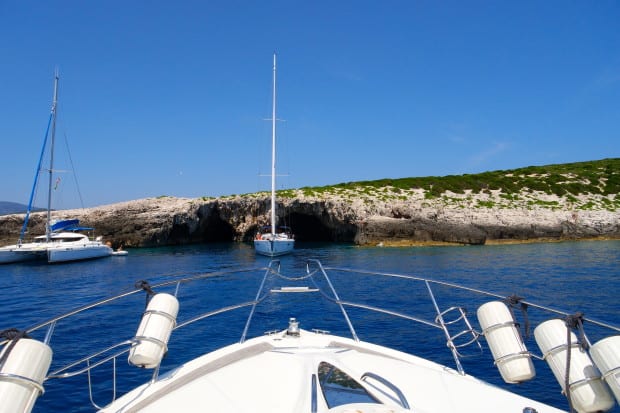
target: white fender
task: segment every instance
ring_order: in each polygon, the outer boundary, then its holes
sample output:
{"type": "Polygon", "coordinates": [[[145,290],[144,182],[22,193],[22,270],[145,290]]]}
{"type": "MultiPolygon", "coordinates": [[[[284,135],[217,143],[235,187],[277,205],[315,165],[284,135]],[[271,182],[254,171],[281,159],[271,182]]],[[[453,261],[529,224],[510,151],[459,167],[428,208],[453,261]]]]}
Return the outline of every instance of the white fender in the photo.
{"type": "Polygon", "coordinates": [[[564,321],[557,319],[553,319],[540,324],[534,331],[536,341],[543,354],[543,358],[547,361],[556,379],[560,384],[564,393],[566,393],[565,384],[565,376],[567,356],[567,352],[570,352],[569,390],[573,407],[580,413],[590,413],[609,410],[614,404],[614,400],[605,384],[601,379],[600,373],[586,352],[581,349],[574,333],[570,331],[570,348],[567,344],[567,328],[564,321]]]}
{"type": "MultiPolygon", "coordinates": [[[[22,338],[15,343],[0,370],[0,410],[8,412],[30,412],[38,396],[44,392],[42,384],[46,376],[52,360],[52,349],[47,345],[34,339],[22,338]]],[[[0,352],[0,359],[3,358],[11,343],[10,341],[0,352]]]]}
{"type": "Polygon", "coordinates": [[[477,316],[497,367],[504,381],[508,383],[518,383],[532,379],[536,373],[529,353],[516,327],[512,316],[508,308],[503,302],[497,301],[493,301],[482,305],[477,311],[477,316]]]}
{"type": "Polygon", "coordinates": [[[620,336],[613,336],[602,339],[590,347],[590,354],[595,364],[601,372],[605,381],[611,389],[618,403],[620,403],[620,336]]]}
{"type": "Polygon", "coordinates": [[[152,297],[143,316],[135,337],[137,344],[134,344],[130,351],[128,359],[129,363],[136,366],[146,368],[154,368],[158,366],[167,349],[167,344],[172,330],[176,324],[176,318],[178,313],[179,305],[177,298],[172,295],[164,293],[159,293],[152,297]]]}

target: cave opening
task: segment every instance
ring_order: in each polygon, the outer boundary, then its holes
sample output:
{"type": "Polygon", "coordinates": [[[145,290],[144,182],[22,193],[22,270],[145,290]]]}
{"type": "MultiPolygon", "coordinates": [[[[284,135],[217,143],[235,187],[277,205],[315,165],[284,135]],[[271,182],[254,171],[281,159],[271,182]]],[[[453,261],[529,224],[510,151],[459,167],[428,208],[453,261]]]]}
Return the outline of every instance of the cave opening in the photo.
{"type": "Polygon", "coordinates": [[[333,231],[320,220],[317,216],[313,215],[296,213],[293,213],[288,216],[287,224],[290,225],[295,235],[295,240],[302,242],[327,242],[336,241],[333,231]]]}
{"type": "Polygon", "coordinates": [[[211,214],[205,222],[201,222],[202,231],[201,232],[201,242],[232,242],[235,238],[235,231],[233,226],[228,222],[222,219],[216,214],[211,214]]]}
{"type": "Polygon", "coordinates": [[[189,226],[185,223],[180,225],[178,224],[174,224],[168,235],[168,243],[171,244],[181,245],[186,243],[190,241],[190,235],[189,226]]]}

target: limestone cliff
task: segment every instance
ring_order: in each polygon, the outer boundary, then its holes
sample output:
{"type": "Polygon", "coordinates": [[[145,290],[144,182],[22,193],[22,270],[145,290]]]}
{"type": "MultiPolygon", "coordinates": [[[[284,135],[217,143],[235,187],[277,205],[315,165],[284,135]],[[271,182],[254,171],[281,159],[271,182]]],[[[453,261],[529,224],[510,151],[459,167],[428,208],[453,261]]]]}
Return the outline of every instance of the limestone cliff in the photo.
{"type": "MultiPolygon", "coordinates": [[[[458,193],[444,192],[439,196],[430,196],[427,190],[416,188],[404,190],[387,186],[377,189],[358,186],[353,189],[332,188],[328,191],[295,190],[280,192],[279,197],[279,219],[292,227],[298,241],[353,242],[359,244],[408,245],[418,243],[484,244],[489,242],[561,239],[606,238],[620,238],[620,215],[616,195],[558,196],[530,190],[508,197],[500,190],[490,190],[474,193],[469,190],[458,193]]],[[[54,211],[54,219],[79,218],[82,224],[96,228],[96,234],[112,242],[115,247],[146,247],[222,241],[250,241],[259,227],[268,223],[269,201],[267,193],[207,199],[194,199],[166,197],[144,199],[86,209],[54,211]]],[[[16,242],[24,215],[0,216],[0,245],[16,242]]],[[[44,233],[44,213],[35,213],[31,215],[28,233],[32,236],[44,233]]]]}

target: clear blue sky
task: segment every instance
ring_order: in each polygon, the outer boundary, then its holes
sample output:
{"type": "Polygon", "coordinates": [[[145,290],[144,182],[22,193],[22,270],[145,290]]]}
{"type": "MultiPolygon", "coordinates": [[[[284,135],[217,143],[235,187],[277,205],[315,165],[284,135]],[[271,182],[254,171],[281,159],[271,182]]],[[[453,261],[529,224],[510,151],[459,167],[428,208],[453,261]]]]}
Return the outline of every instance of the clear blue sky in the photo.
{"type": "MultiPolygon", "coordinates": [[[[468,173],[620,156],[620,3],[616,1],[236,1],[0,1],[0,77],[2,98],[0,122],[0,200],[27,203],[51,104],[54,69],[58,67],[61,78],[57,139],[64,154],[67,141],[76,175],[63,174],[56,193],[56,208],[80,207],[73,180],[75,175],[85,207],[162,195],[192,197],[240,194],[269,189],[270,161],[271,96],[272,52],[278,53],[278,119],[278,172],[288,175],[278,179],[278,189],[328,185],[349,181],[468,173]]],[[[58,155],[57,169],[70,170],[71,166],[58,155]]],[[[45,198],[39,193],[36,204],[43,205],[45,198]]]]}

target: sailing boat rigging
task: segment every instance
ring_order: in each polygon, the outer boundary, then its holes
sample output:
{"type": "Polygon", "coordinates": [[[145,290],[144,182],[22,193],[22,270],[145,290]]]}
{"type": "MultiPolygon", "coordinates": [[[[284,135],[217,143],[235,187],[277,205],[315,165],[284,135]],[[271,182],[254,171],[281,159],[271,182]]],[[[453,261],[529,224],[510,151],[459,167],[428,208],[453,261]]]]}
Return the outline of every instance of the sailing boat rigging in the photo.
{"type": "Polygon", "coordinates": [[[290,253],[294,247],[294,237],[289,227],[277,227],[276,200],[276,55],[274,52],[273,59],[273,79],[272,102],[272,148],[271,179],[271,202],[270,227],[266,227],[263,231],[259,231],[254,242],[255,251],[259,254],[273,257],[290,253]]]}
{"type": "Polygon", "coordinates": [[[48,262],[65,262],[111,256],[113,251],[111,247],[102,243],[100,239],[91,240],[85,235],[76,231],[91,230],[93,228],[80,227],[78,219],[53,221],[51,216],[54,163],[54,154],[57,111],[59,75],[55,72],[53,102],[42,148],[38,164],[26,214],[17,244],[0,247],[0,263],[12,263],[46,258],[48,262]],[[34,242],[23,243],[38,182],[39,175],[42,170],[46,171],[48,175],[47,212],[45,234],[35,238],[34,242]],[[48,139],[50,139],[50,153],[49,168],[42,169],[43,160],[48,139]]]}

